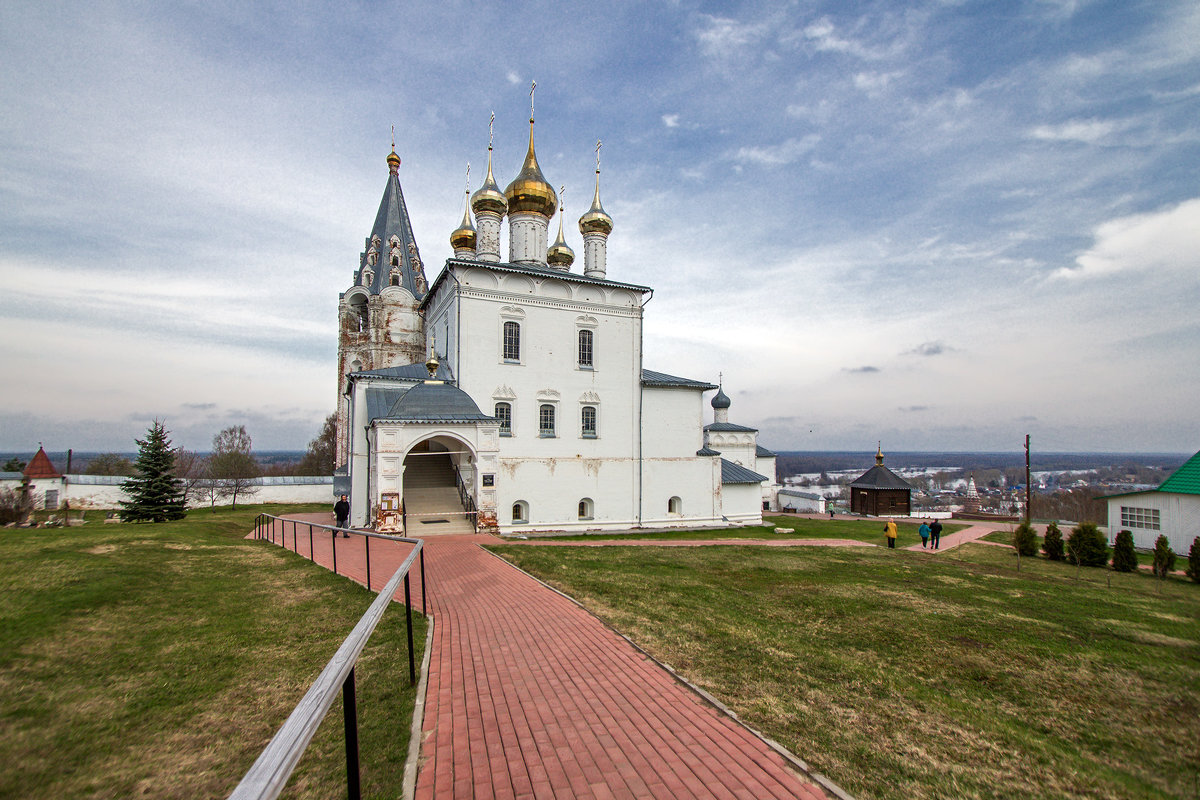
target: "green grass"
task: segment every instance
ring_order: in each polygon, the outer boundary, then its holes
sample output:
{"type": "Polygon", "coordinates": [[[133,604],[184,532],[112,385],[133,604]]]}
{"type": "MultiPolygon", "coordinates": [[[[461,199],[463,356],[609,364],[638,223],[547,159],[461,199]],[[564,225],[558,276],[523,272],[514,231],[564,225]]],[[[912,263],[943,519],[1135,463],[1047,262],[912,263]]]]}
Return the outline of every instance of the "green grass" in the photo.
{"type": "MultiPolygon", "coordinates": [[[[258,511],[280,513],[281,507],[196,510],[183,521],[158,524],[87,525],[66,529],[0,531],[0,797],[215,797],[228,795],[375,597],[363,588],[270,543],[244,540],[258,511]]],[[[412,706],[403,609],[395,607],[384,616],[356,669],[364,797],[395,797],[405,760],[412,706]]],[[[340,699],[330,712],[294,776],[286,797],[329,797],[345,793],[340,699]]],[[[424,645],[424,620],[417,614],[417,642],[424,645]]]]}
{"type": "MultiPolygon", "coordinates": [[[[764,516],[765,525],[733,528],[668,530],[662,531],[633,531],[629,533],[614,533],[606,532],[544,537],[536,537],[563,541],[605,541],[629,539],[669,541],[743,539],[845,539],[886,546],[883,520],[831,520],[800,517],[764,516]],[[775,533],[776,527],[789,529],[785,534],[775,533]]],[[[921,523],[898,522],[897,546],[902,547],[921,542],[917,531],[921,523]]],[[[943,530],[943,535],[965,528],[963,524],[946,524],[943,530]]]]}
{"type": "Polygon", "coordinates": [[[748,723],[776,739],[861,800],[913,798],[1158,798],[1195,796],[1200,748],[1200,588],[1177,579],[1158,584],[1150,576],[1075,568],[1043,560],[1023,559],[1019,574],[1009,550],[969,543],[935,558],[877,548],[578,548],[496,547],[502,555],[579,599],[614,626],[729,705],[748,723]]]}

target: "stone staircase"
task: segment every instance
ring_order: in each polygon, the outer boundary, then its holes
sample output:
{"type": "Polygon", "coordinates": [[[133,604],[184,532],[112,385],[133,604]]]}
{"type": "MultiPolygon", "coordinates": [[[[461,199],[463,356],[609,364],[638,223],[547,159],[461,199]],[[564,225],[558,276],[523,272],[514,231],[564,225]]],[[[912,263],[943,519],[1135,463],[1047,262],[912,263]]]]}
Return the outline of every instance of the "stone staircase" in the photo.
{"type": "Polygon", "coordinates": [[[469,534],[474,532],[471,518],[466,515],[456,487],[454,469],[449,455],[421,455],[410,462],[404,476],[404,495],[407,524],[406,536],[415,538],[451,534],[469,534]]]}

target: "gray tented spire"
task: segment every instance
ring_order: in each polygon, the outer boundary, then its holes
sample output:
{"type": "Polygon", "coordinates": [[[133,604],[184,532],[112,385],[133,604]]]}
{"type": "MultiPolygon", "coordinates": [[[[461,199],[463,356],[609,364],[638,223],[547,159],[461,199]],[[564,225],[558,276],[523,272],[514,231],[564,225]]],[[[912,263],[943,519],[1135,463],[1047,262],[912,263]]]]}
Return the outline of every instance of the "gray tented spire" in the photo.
{"type": "Polygon", "coordinates": [[[366,286],[372,294],[378,294],[387,287],[397,285],[406,289],[418,300],[424,299],[428,286],[398,177],[400,159],[393,149],[387,158],[390,173],[375,221],[360,258],[360,265],[355,274],[355,285],[366,286]]]}

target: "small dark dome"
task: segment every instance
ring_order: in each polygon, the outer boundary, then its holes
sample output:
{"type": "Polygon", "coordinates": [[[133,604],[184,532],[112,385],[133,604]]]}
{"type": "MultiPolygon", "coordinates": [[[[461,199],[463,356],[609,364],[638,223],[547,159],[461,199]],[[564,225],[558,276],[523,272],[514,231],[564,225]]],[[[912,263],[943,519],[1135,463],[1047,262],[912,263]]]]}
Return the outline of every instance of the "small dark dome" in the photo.
{"type": "Polygon", "coordinates": [[[723,393],[723,389],[719,388],[717,395],[714,396],[711,401],[711,405],[713,409],[728,409],[731,405],[731,401],[729,397],[723,393]]]}
{"type": "Polygon", "coordinates": [[[393,406],[388,416],[393,419],[416,420],[457,420],[466,421],[491,419],[481,412],[478,407],[466,392],[452,385],[439,382],[428,382],[415,385],[404,394],[393,406]]]}

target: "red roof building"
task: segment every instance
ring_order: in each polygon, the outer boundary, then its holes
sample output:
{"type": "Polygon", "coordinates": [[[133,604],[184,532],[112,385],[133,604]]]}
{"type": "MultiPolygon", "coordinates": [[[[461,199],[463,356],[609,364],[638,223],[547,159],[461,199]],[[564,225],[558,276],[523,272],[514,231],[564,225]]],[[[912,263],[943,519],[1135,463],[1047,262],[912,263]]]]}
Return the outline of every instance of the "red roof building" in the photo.
{"type": "Polygon", "coordinates": [[[23,471],[24,476],[32,480],[37,479],[62,478],[62,474],[57,471],[41,446],[38,451],[27,465],[23,471]]]}

